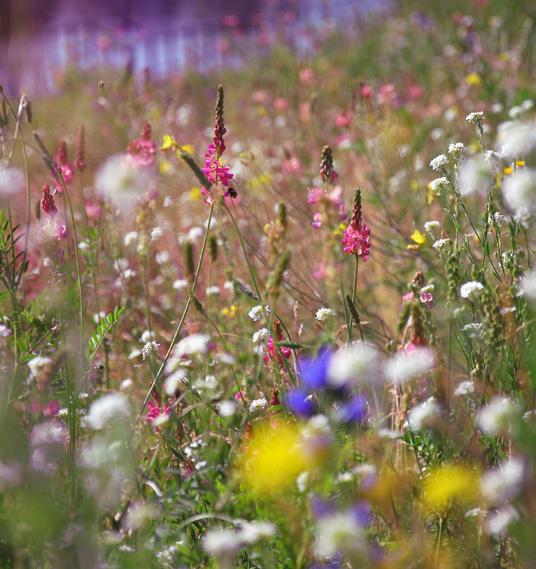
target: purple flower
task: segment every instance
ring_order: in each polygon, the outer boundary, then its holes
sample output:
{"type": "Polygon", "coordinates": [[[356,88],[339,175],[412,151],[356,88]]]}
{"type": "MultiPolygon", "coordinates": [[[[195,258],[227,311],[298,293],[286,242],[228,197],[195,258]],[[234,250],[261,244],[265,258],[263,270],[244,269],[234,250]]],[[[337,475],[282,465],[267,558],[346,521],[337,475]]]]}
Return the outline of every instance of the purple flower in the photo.
{"type": "Polygon", "coordinates": [[[364,527],[368,527],[372,522],[372,508],[370,504],[366,501],[360,501],[354,505],[351,510],[358,524],[364,527]]]}
{"type": "Polygon", "coordinates": [[[329,363],[332,353],[331,349],[327,348],[322,348],[315,358],[301,358],[299,364],[299,368],[302,384],[309,389],[322,389],[327,387],[327,372],[329,363]]]}
{"type": "Polygon", "coordinates": [[[294,414],[303,417],[311,417],[315,412],[315,406],[305,391],[298,389],[293,389],[286,394],[286,405],[294,414]]]}
{"type": "Polygon", "coordinates": [[[347,423],[360,423],[367,417],[367,401],[363,396],[357,395],[350,400],[340,405],[338,412],[340,420],[347,423]]]}

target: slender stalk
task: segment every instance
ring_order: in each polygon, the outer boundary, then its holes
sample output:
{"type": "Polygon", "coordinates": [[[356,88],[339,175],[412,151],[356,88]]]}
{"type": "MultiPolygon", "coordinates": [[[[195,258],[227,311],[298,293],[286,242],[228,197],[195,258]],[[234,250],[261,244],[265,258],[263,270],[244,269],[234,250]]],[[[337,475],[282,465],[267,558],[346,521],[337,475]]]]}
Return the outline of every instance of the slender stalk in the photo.
{"type": "Polygon", "coordinates": [[[205,234],[193,281],[187,301],[181,317],[165,356],[154,378],[141,406],[138,416],[138,421],[141,416],[155,387],[160,379],[165,369],[166,365],[177,342],[191,305],[201,270],[202,264],[206,250],[215,204],[213,201],[210,208],[205,234]]]}

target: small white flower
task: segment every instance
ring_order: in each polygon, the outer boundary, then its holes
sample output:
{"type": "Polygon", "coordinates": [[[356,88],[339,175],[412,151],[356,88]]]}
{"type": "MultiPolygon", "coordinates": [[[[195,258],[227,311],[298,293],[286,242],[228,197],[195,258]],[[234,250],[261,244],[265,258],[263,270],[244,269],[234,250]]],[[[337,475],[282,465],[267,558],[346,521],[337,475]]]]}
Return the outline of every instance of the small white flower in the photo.
{"type": "Polygon", "coordinates": [[[266,328],[261,328],[253,334],[252,339],[252,343],[256,344],[260,343],[266,340],[269,336],[269,330],[266,328]]]}
{"type": "Polygon", "coordinates": [[[209,286],[211,287],[207,287],[205,292],[207,296],[216,296],[220,294],[220,288],[217,286],[209,286]]]}
{"type": "Polygon", "coordinates": [[[30,373],[32,377],[36,377],[47,365],[51,363],[52,359],[48,357],[36,356],[27,362],[27,364],[30,369],[30,373]]]}
{"type": "Polygon", "coordinates": [[[433,248],[439,251],[443,250],[445,248],[450,244],[450,240],[446,238],[442,239],[440,239],[435,241],[433,245],[433,248]]]}
{"type": "Polygon", "coordinates": [[[87,417],[87,422],[90,427],[96,430],[103,429],[112,423],[121,423],[130,418],[130,408],[128,400],[125,396],[119,393],[109,393],[96,400],[91,404],[87,417]]]}
{"type": "Polygon", "coordinates": [[[271,311],[270,305],[255,305],[248,313],[249,318],[255,322],[256,322],[269,315],[271,311]]]}
{"type": "Polygon", "coordinates": [[[536,301],[536,270],[528,272],[521,278],[519,285],[519,293],[526,298],[531,301],[536,301]]]}
{"type": "Polygon", "coordinates": [[[421,376],[432,369],[435,364],[435,360],[433,352],[428,348],[417,348],[411,351],[400,351],[393,357],[387,361],[384,369],[386,378],[392,383],[403,384],[414,378],[421,376]]]}
{"type": "Polygon", "coordinates": [[[201,354],[208,352],[210,341],[210,337],[205,334],[194,334],[180,340],[174,351],[175,357],[180,358],[186,355],[201,354]]]}
{"type": "Polygon", "coordinates": [[[331,358],[329,362],[328,373],[328,382],[335,387],[340,387],[346,384],[364,384],[375,383],[382,377],[381,360],[378,350],[372,345],[362,342],[355,342],[349,346],[340,348],[331,358]]]}
{"type": "Polygon", "coordinates": [[[177,391],[181,385],[187,384],[187,373],[185,368],[180,367],[165,379],[164,386],[164,390],[169,397],[175,396],[177,391]]]}
{"type": "Polygon", "coordinates": [[[512,424],[518,413],[518,408],[516,404],[506,397],[502,396],[496,396],[490,401],[488,405],[482,408],[479,413],[477,419],[477,424],[481,431],[489,435],[494,436],[502,432],[507,432],[511,429],[512,424]]]}
{"type": "Polygon", "coordinates": [[[481,111],[475,111],[470,113],[465,117],[466,122],[473,124],[476,124],[482,121],[485,117],[483,112],[481,111]]]}
{"type": "Polygon", "coordinates": [[[515,509],[511,506],[507,506],[496,511],[487,518],[485,525],[485,529],[488,534],[495,535],[504,535],[506,532],[509,525],[519,519],[519,515],[515,509]]]}
{"type": "Polygon", "coordinates": [[[114,204],[119,210],[126,211],[131,210],[135,205],[139,198],[144,195],[150,184],[151,179],[149,173],[146,169],[140,168],[136,165],[129,155],[119,154],[110,157],[101,167],[96,174],[95,183],[95,190],[102,196],[114,204]]]}
{"type": "Polygon", "coordinates": [[[431,160],[430,165],[430,166],[434,171],[438,171],[447,166],[448,166],[449,162],[448,158],[445,154],[440,154],[431,160]]]}
{"type": "Polygon", "coordinates": [[[78,246],[79,248],[82,252],[86,252],[90,249],[90,245],[88,241],[81,241],[78,246]]]}
{"type": "Polygon", "coordinates": [[[440,408],[434,397],[430,397],[425,401],[410,409],[406,423],[404,425],[405,428],[409,428],[411,430],[420,430],[435,420],[440,415],[440,408]]]}
{"type": "Polygon", "coordinates": [[[155,257],[156,262],[160,265],[167,263],[170,259],[170,254],[168,251],[164,250],[157,252],[157,253],[155,257]]]}
{"type": "Polygon", "coordinates": [[[192,227],[188,232],[187,236],[187,240],[194,242],[200,238],[204,235],[204,231],[203,228],[199,227],[192,227]]]}
{"type": "Polygon", "coordinates": [[[429,184],[430,189],[435,192],[436,195],[441,195],[442,191],[448,190],[450,183],[446,177],[440,177],[432,180],[429,184]]]}
{"type": "Polygon", "coordinates": [[[504,462],[497,468],[487,472],[481,477],[480,487],[482,494],[487,501],[491,503],[496,504],[507,502],[516,497],[520,492],[523,480],[524,470],[523,464],[519,459],[513,458],[504,462]]]}
{"type": "Polygon", "coordinates": [[[178,279],[174,281],[172,285],[175,290],[181,290],[188,287],[188,280],[186,279],[178,279]]]}
{"type": "Polygon", "coordinates": [[[251,402],[249,407],[249,411],[252,412],[258,411],[263,409],[267,407],[268,403],[266,399],[267,398],[261,397],[263,398],[256,399],[251,402]]]}
{"type": "Polygon", "coordinates": [[[459,383],[454,392],[454,396],[464,396],[469,395],[475,392],[475,385],[473,381],[469,380],[466,380],[459,383]]]}
{"type": "Polygon", "coordinates": [[[460,294],[461,298],[467,299],[469,298],[473,298],[479,295],[484,288],[483,284],[477,281],[470,281],[460,286],[460,294]]]}
{"type": "Polygon", "coordinates": [[[220,416],[225,417],[229,417],[235,414],[238,406],[236,402],[232,400],[223,400],[218,405],[218,411],[220,416]]]}
{"type": "Polygon", "coordinates": [[[481,338],[482,334],[482,324],[480,323],[469,323],[461,328],[461,331],[467,333],[470,338],[481,338]]]}
{"type": "Polygon", "coordinates": [[[363,528],[358,524],[355,516],[351,511],[338,513],[320,518],[317,523],[316,530],[315,552],[318,557],[323,558],[331,558],[338,552],[342,551],[344,552],[355,551],[361,548],[364,543],[364,535],[363,528]]]}
{"type": "Polygon", "coordinates": [[[206,533],[203,539],[203,548],[206,553],[222,561],[223,561],[222,566],[229,566],[236,553],[240,548],[242,544],[242,541],[239,535],[236,531],[229,529],[214,529],[206,532],[206,533]]]}
{"type": "Polygon", "coordinates": [[[494,178],[490,162],[479,156],[466,159],[460,165],[459,175],[458,180],[460,195],[464,197],[477,193],[485,195],[490,191],[494,183],[494,178]]]}
{"type": "Polygon", "coordinates": [[[239,530],[239,534],[242,540],[246,544],[253,544],[263,539],[275,536],[275,526],[269,522],[259,521],[254,521],[252,522],[242,521],[239,530]]]}
{"type": "Polygon", "coordinates": [[[150,235],[150,240],[153,241],[158,240],[163,234],[163,230],[162,228],[157,226],[152,229],[150,235]]]}
{"type": "Polygon", "coordinates": [[[436,230],[440,228],[440,222],[436,220],[433,220],[425,222],[424,227],[425,231],[430,234],[434,234],[436,230]]]}
{"type": "Polygon", "coordinates": [[[154,340],[146,343],[144,345],[141,351],[141,354],[143,361],[153,353],[158,353],[159,344],[155,341],[154,340]]]}
{"type": "Polygon", "coordinates": [[[536,212],[536,169],[528,168],[518,170],[506,179],[503,184],[502,189],[503,198],[510,209],[520,213],[530,214],[536,212]]]}
{"type": "Polygon", "coordinates": [[[136,231],[130,231],[125,235],[124,240],[124,245],[128,247],[128,246],[137,241],[138,237],[138,232],[136,231]]]}
{"type": "Polygon", "coordinates": [[[449,144],[448,149],[448,154],[456,158],[460,156],[463,151],[465,147],[463,143],[461,142],[457,142],[449,144]]]}
{"type": "Polygon", "coordinates": [[[526,157],[536,148],[536,124],[514,120],[502,123],[498,126],[497,139],[497,149],[500,156],[507,160],[514,160],[526,157]]]}
{"type": "Polygon", "coordinates": [[[318,309],[315,316],[316,320],[323,322],[327,320],[328,318],[336,316],[336,312],[332,309],[324,307],[323,307],[319,309],[318,309]]]}

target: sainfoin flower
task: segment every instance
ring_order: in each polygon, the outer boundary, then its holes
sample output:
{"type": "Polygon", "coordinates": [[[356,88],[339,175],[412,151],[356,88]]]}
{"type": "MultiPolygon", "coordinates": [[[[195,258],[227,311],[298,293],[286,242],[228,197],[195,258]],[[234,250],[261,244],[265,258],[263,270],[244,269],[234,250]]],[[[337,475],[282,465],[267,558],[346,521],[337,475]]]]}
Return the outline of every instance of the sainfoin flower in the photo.
{"type": "Polygon", "coordinates": [[[352,212],[352,217],[342,240],[343,248],[343,252],[347,254],[357,254],[365,263],[370,253],[371,245],[371,230],[366,224],[362,224],[361,191],[356,189],[354,200],[354,204],[352,212]]]}
{"type": "Polygon", "coordinates": [[[49,185],[44,185],[42,189],[41,210],[47,215],[52,217],[57,213],[57,209],[55,201],[54,196],[51,192],[49,185]]]}
{"type": "Polygon", "coordinates": [[[71,182],[74,175],[74,168],[73,163],[69,161],[67,151],[67,147],[65,141],[62,141],[56,153],[55,160],[57,168],[61,171],[61,174],[65,183],[67,184],[71,182]]]}
{"type": "Polygon", "coordinates": [[[133,159],[136,164],[142,166],[149,166],[153,164],[156,152],[156,143],[151,138],[151,125],[148,123],[145,124],[139,138],[132,141],[128,147],[128,153],[133,159]]]}

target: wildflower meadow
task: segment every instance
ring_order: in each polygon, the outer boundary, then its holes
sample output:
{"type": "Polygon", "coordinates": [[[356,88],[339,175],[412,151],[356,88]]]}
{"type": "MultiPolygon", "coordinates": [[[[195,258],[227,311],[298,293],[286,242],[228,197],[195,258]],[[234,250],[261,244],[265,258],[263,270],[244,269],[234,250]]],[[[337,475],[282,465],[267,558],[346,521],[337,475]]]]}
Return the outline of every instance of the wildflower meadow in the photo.
{"type": "Polygon", "coordinates": [[[116,66],[83,67],[74,59],[55,74],[53,90],[0,87],[0,569],[245,568],[507,569],[536,567],[536,8],[531,0],[394,1],[341,27],[327,22],[307,31],[310,48],[305,54],[290,43],[284,20],[268,39],[259,31],[260,52],[248,52],[229,18],[224,52],[243,56],[240,65],[215,64],[209,52],[195,67],[157,77],[116,66]]]}

